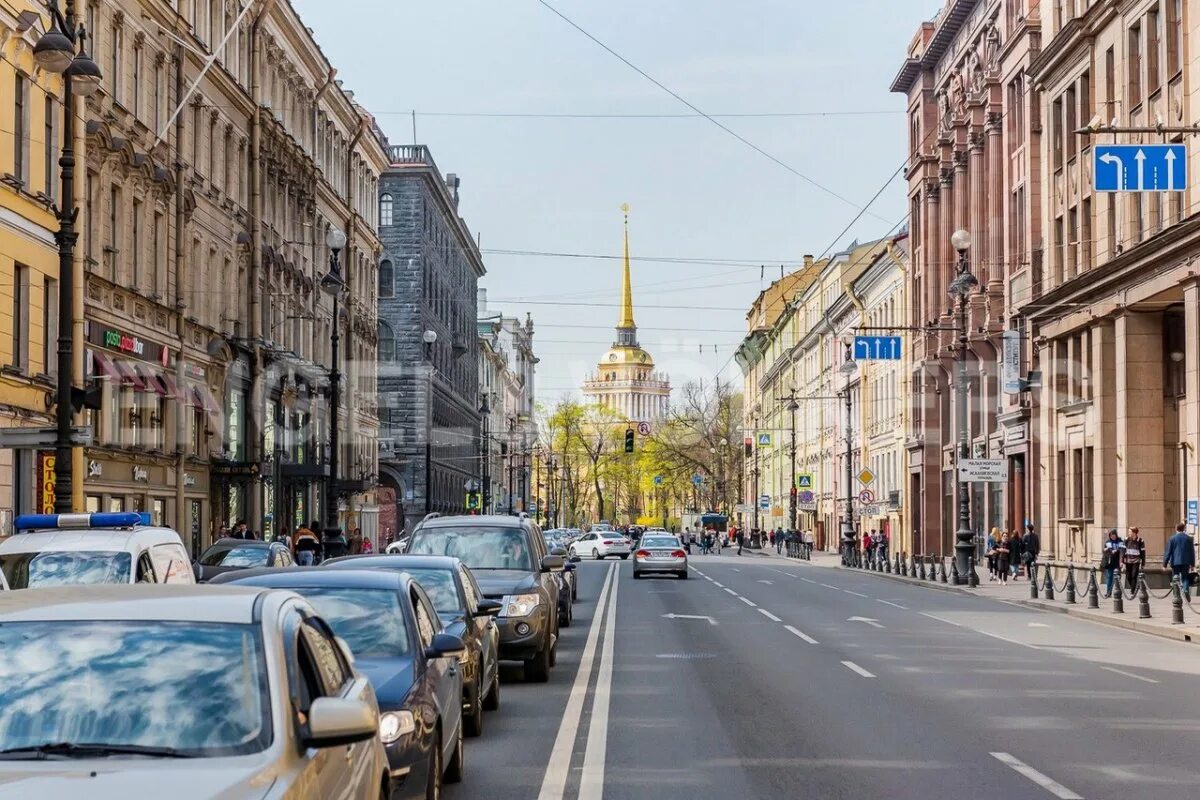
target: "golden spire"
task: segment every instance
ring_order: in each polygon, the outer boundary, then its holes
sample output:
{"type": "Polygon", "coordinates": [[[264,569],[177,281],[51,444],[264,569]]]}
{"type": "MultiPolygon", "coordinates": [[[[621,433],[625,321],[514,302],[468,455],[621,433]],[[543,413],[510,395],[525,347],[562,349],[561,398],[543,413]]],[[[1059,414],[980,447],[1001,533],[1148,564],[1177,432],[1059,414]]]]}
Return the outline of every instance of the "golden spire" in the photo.
{"type": "Polygon", "coordinates": [[[622,300],[621,313],[617,328],[632,330],[636,328],[634,320],[631,281],[631,272],[629,246],[629,232],[628,228],[629,214],[629,206],[626,202],[621,207],[624,217],[624,259],[622,285],[622,300]]]}

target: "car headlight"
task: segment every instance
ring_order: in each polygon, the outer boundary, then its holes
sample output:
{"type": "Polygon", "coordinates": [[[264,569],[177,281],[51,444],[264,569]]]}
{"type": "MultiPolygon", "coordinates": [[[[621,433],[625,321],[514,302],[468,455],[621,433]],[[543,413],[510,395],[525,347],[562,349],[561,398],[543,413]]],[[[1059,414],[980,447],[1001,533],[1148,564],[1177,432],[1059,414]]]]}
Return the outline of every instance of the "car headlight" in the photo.
{"type": "Polygon", "coordinates": [[[393,743],[401,737],[415,731],[415,717],[411,711],[402,710],[382,713],[380,717],[379,729],[380,737],[383,743],[388,744],[393,743]]]}
{"type": "Polygon", "coordinates": [[[540,603],[540,596],[536,593],[505,596],[502,600],[503,608],[500,615],[507,617],[524,617],[532,613],[540,603]]]}

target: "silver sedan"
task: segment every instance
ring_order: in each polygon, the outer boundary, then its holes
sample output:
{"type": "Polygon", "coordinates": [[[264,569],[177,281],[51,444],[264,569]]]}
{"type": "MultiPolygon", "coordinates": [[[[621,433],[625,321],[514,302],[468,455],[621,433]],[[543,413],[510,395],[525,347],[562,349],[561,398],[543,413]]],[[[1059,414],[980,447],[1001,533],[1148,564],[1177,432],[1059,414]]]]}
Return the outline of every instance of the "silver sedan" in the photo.
{"type": "Polygon", "coordinates": [[[633,577],[639,579],[646,574],[673,574],[684,579],[688,579],[688,554],[677,536],[648,532],[642,536],[638,549],[634,552],[633,577]]]}

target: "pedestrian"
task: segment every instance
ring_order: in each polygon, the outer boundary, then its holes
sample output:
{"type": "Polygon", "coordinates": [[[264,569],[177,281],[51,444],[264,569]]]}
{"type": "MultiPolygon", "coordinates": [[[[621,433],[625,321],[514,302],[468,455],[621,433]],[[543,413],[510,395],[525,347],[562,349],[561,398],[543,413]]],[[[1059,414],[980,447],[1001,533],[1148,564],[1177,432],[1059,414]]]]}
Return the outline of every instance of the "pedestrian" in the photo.
{"type": "Polygon", "coordinates": [[[362,539],[362,543],[361,554],[372,554],[374,551],[374,546],[371,537],[365,535],[362,539]]]}
{"type": "Polygon", "coordinates": [[[888,559],[888,554],[890,543],[890,538],[886,529],[880,531],[879,536],[879,544],[880,560],[886,563],[888,559]]]}
{"type": "Polygon", "coordinates": [[[863,535],[862,547],[863,555],[866,564],[870,565],[873,559],[875,544],[873,537],[873,530],[863,535]]]}
{"type": "Polygon", "coordinates": [[[785,541],[785,534],[781,527],[775,531],[775,540],[774,542],[777,554],[781,554],[783,550],[783,546],[785,541]]]}
{"type": "Polygon", "coordinates": [[[320,549],[320,543],[312,529],[302,526],[296,530],[295,548],[296,563],[302,566],[315,566],[320,549]]]}
{"type": "Polygon", "coordinates": [[[1010,545],[1012,541],[1015,541],[1015,537],[1005,533],[1001,537],[995,549],[997,564],[997,574],[1002,585],[1007,585],[1009,574],[1010,545]]]}
{"type": "Polygon", "coordinates": [[[1196,554],[1192,538],[1188,535],[1185,523],[1181,523],[1176,526],[1176,533],[1168,540],[1163,562],[1164,567],[1170,566],[1174,576],[1179,581],[1183,592],[1188,595],[1190,587],[1190,574],[1196,563],[1196,554]]]}
{"type": "Polygon", "coordinates": [[[1139,573],[1144,568],[1146,557],[1146,548],[1144,540],[1140,536],[1138,527],[1131,527],[1128,536],[1125,540],[1124,561],[1126,580],[1127,585],[1131,587],[1137,587],[1139,573]]]}
{"type": "Polygon", "coordinates": [[[291,551],[293,548],[292,538],[288,529],[285,525],[274,538],[275,541],[283,544],[291,551]]]}
{"type": "Polygon", "coordinates": [[[736,535],[737,551],[737,555],[741,557],[745,541],[745,533],[739,530],[736,535]]]}
{"type": "Polygon", "coordinates": [[[1106,591],[1105,598],[1111,597],[1114,581],[1121,568],[1123,557],[1124,543],[1121,541],[1117,530],[1113,528],[1108,531],[1107,538],[1103,545],[1101,560],[1101,565],[1104,572],[1106,584],[1106,591]]]}
{"type": "Polygon", "coordinates": [[[1036,562],[1040,554],[1040,537],[1036,532],[1032,523],[1027,522],[1025,526],[1026,530],[1022,540],[1022,553],[1023,563],[1026,565],[1027,575],[1032,581],[1036,562]]]}
{"type": "Polygon", "coordinates": [[[807,556],[811,556],[815,542],[815,535],[811,529],[807,529],[804,534],[804,542],[807,556]]]}
{"type": "MultiPolygon", "coordinates": [[[[1020,575],[1020,569],[1023,558],[1023,540],[1021,534],[1014,529],[1009,536],[1008,549],[1009,547],[1009,562],[1011,573],[1011,577],[1015,580],[1019,579],[1020,575]]],[[[1027,577],[1032,580],[1032,570],[1027,570],[1027,577]]]]}
{"type": "Polygon", "coordinates": [[[347,555],[349,548],[348,542],[345,536],[339,528],[330,528],[325,531],[321,541],[322,547],[322,561],[347,555]]]}
{"type": "Polygon", "coordinates": [[[719,531],[714,530],[713,535],[715,546],[716,554],[720,556],[723,545],[723,539],[724,533],[719,531]]]}
{"type": "Polygon", "coordinates": [[[228,538],[230,537],[230,531],[228,525],[223,522],[219,527],[217,534],[217,539],[228,538]]]}
{"type": "Polygon", "coordinates": [[[989,533],[986,542],[986,550],[985,552],[989,577],[989,582],[995,581],[997,577],[997,556],[996,551],[1001,535],[999,527],[993,527],[989,533]]]}
{"type": "Polygon", "coordinates": [[[349,537],[347,537],[348,549],[349,554],[354,555],[358,555],[362,553],[362,543],[363,539],[361,529],[362,528],[356,527],[351,530],[349,537]]]}

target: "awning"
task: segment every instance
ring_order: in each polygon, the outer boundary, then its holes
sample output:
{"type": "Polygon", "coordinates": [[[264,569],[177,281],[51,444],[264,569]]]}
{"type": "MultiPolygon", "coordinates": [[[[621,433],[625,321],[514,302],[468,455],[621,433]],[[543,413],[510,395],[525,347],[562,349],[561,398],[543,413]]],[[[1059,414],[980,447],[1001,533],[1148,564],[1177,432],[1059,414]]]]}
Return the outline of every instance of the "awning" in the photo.
{"type": "Polygon", "coordinates": [[[158,377],[166,390],[166,396],[174,399],[180,403],[186,403],[190,400],[187,395],[179,386],[169,372],[163,371],[158,377]]]}
{"type": "Polygon", "coordinates": [[[142,380],[146,391],[155,393],[161,396],[166,396],[168,392],[167,388],[161,380],[161,375],[158,370],[151,366],[134,361],[133,366],[134,370],[142,380]]]}
{"type": "Polygon", "coordinates": [[[112,360],[105,355],[95,350],[89,350],[92,360],[93,367],[92,372],[92,377],[108,380],[121,380],[122,376],[115,366],[112,360]]]}
{"type": "Polygon", "coordinates": [[[130,362],[122,360],[116,360],[113,363],[124,384],[133,386],[136,391],[146,391],[146,386],[134,367],[130,362]]]}
{"type": "Polygon", "coordinates": [[[194,384],[190,387],[193,400],[192,405],[201,408],[210,414],[222,414],[222,407],[218,404],[207,386],[194,384]]]}

